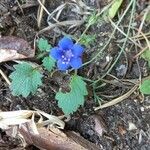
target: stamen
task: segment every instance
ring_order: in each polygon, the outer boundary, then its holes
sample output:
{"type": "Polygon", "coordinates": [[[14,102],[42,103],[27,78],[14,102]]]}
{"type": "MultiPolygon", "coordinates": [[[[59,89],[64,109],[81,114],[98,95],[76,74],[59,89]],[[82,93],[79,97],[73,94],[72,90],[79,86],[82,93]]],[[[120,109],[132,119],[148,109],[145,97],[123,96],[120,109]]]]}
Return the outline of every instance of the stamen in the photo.
{"type": "Polygon", "coordinates": [[[62,59],[63,58],[66,56],[62,55],[62,59]]]}
{"type": "Polygon", "coordinates": [[[72,56],[73,55],[71,50],[67,50],[65,53],[65,57],[67,58],[71,58],[72,56]]]}
{"type": "Polygon", "coordinates": [[[62,63],[63,64],[65,64],[64,60],[62,63]]]}

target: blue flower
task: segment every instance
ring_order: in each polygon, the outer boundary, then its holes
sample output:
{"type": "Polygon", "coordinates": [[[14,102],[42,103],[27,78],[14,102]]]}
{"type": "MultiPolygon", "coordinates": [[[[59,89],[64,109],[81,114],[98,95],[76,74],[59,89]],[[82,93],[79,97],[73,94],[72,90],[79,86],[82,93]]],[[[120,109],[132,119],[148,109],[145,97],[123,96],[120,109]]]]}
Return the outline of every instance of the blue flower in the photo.
{"type": "Polygon", "coordinates": [[[81,57],[83,53],[84,49],[80,44],[74,44],[72,40],[73,39],[71,39],[67,37],[63,37],[59,42],[57,47],[52,48],[50,52],[50,56],[54,58],[56,61],[57,59],[57,66],[59,70],[63,70],[63,71],[67,70],[70,66],[75,69],[77,69],[81,67],[82,65],[82,61],[81,57]]]}

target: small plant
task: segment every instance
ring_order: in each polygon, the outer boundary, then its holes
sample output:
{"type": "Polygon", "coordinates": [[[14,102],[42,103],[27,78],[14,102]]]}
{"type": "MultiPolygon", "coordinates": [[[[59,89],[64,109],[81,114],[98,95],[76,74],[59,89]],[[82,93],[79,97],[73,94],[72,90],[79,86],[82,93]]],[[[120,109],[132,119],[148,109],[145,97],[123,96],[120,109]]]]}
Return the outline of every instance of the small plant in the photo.
{"type": "MultiPolygon", "coordinates": [[[[77,110],[79,106],[84,104],[84,98],[88,93],[87,94],[86,84],[83,80],[82,77],[77,75],[77,69],[78,69],[83,66],[82,65],[82,55],[84,51],[84,47],[77,43],[74,44],[72,39],[71,39],[67,37],[63,37],[58,43],[58,46],[52,48],[45,39],[39,39],[37,44],[40,52],[37,57],[39,58],[43,58],[42,62],[42,66],[49,71],[51,71],[55,68],[57,63],[57,69],[64,72],[71,68],[75,69],[75,73],[71,76],[69,85],[70,87],[70,92],[62,93],[61,89],[57,92],[55,97],[58,101],[58,105],[63,111],[66,115],[72,113],[77,110]],[[49,55],[50,56],[46,56],[44,55],[49,55]]],[[[30,93],[34,94],[35,93],[38,87],[42,85],[42,78],[43,76],[41,70],[42,70],[40,65],[40,67],[30,63],[24,62],[23,63],[15,65],[14,64],[15,71],[11,73],[10,77],[12,80],[11,86],[10,87],[12,91],[13,95],[17,96],[22,95],[23,97],[27,97],[30,93]]]]}
{"type": "MultiPolygon", "coordinates": [[[[141,93],[146,94],[150,94],[150,77],[147,77],[147,78],[143,80],[140,86],[140,89],[141,93]]],[[[148,48],[142,53],[141,57],[147,61],[149,68],[150,66],[150,49],[148,48]]]]}

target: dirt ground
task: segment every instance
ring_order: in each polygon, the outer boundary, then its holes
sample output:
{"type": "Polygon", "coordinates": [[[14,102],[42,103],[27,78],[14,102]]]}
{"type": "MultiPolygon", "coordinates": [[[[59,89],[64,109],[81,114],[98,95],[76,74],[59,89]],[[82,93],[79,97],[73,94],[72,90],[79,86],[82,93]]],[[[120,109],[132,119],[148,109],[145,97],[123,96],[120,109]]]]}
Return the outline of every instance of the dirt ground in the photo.
{"type": "MultiPolygon", "coordinates": [[[[97,82],[95,86],[94,93],[90,82],[86,81],[88,86],[89,94],[86,98],[84,107],[80,107],[77,112],[72,115],[70,120],[66,124],[66,130],[72,130],[82,135],[86,139],[98,145],[100,150],[150,150],[150,117],[149,113],[150,97],[141,94],[137,88],[129,95],[125,99],[121,96],[131,90],[136,84],[140,77],[146,77],[150,73],[146,62],[142,58],[136,59],[132,58],[141,50],[129,40],[127,40],[123,53],[119,56],[125,36],[117,30],[103,52],[92,62],[79,70],[79,75],[91,80],[97,80],[102,77],[104,78],[97,82]],[[103,104],[108,102],[120,96],[121,102],[110,107],[99,109],[95,111],[94,108],[99,106],[100,103],[103,104]],[[103,124],[104,131],[103,135],[99,135],[94,128],[95,118],[103,124]],[[112,66],[112,65],[118,56],[118,61],[112,66]],[[108,72],[111,67],[112,69],[108,72]]],[[[50,44],[55,45],[60,38],[66,33],[75,37],[80,37],[85,28],[85,24],[84,19],[85,15],[77,13],[74,5],[69,4],[61,13],[58,20],[61,22],[68,20],[82,20],[82,23],[73,27],[70,25],[59,26],[47,30],[43,30],[49,26],[48,23],[53,22],[46,12],[43,13],[41,21],[37,16],[39,4],[37,0],[27,1],[29,0],[0,0],[0,32],[1,36],[16,36],[24,39],[30,43],[32,47],[36,36],[40,37],[44,37],[48,40],[50,44]],[[37,20],[40,20],[40,28],[37,24],[37,20]]],[[[60,73],[55,73],[52,78],[49,78],[49,73],[45,71],[44,76],[43,85],[37,91],[36,95],[31,95],[26,98],[13,96],[7,84],[1,76],[0,79],[0,111],[7,111],[27,109],[31,110],[38,109],[57,116],[63,115],[61,109],[57,106],[57,102],[54,97],[55,94],[53,88],[57,91],[62,83],[65,82],[64,76],[60,73]]],[[[84,62],[91,60],[108,41],[110,36],[114,29],[110,22],[103,17],[99,19],[97,23],[91,26],[87,32],[88,35],[95,35],[96,37],[94,41],[86,48],[86,51],[83,57],[84,62]]],[[[0,130],[0,149],[12,149],[16,150],[23,149],[39,149],[31,145],[25,148],[21,148],[21,143],[18,139],[7,136],[3,130],[0,130]]],[[[150,5],[148,0],[136,0],[136,6],[135,6],[132,25],[137,29],[140,27],[143,13],[150,5]]],[[[110,3],[106,0],[83,0],[85,5],[94,10],[101,10],[110,3]]],[[[68,2],[68,0],[46,0],[45,6],[48,11],[51,12],[61,5],[68,2]]],[[[131,8],[125,16],[119,27],[126,33],[128,28],[131,14],[131,8]]],[[[14,62],[6,62],[0,64],[0,68],[4,71],[7,76],[14,70],[13,66],[14,62]]],[[[150,22],[145,22],[142,29],[145,34],[150,32],[150,22]]],[[[124,12],[130,1],[131,0],[125,0],[121,6],[120,15],[124,12]]],[[[137,30],[131,29],[130,33],[130,37],[137,35],[137,30]]],[[[144,39],[137,40],[142,46],[146,44],[144,39]]],[[[34,58],[29,60],[39,64],[42,62],[34,58]]],[[[119,15],[113,18],[114,23],[118,21],[119,15]]],[[[85,9],[84,11],[89,11],[85,9]]]]}

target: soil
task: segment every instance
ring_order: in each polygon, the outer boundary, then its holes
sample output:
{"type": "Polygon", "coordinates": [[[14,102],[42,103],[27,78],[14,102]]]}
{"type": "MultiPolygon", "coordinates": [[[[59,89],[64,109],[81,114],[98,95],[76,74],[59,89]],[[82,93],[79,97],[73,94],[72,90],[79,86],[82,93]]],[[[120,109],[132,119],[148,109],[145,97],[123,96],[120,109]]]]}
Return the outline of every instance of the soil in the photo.
{"type": "MultiPolygon", "coordinates": [[[[149,112],[150,100],[150,96],[143,96],[138,89],[124,100],[121,102],[110,107],[94,111],[95,107],[99,106],[99,103],[103,104],[108,102],[115,98],[119,97],[129,91],[133,86],[140,76],[145,77],[150,73],[146,62],[141,58],[136,61],[133,57],[141,50],[132,44],[132,42],[128,40],[124,51],[115,65],[108,74],[107,72],[117,57],[123,44],[124,43],[118,42],[125,37],[117,30],[109,44],[96,60],[79,70],[78,74],[90,80],[96,80],[105,75],[105,77],[95,85],[100,88],[95,89],[96,95],[95,96],[88,80],[87,82],[89,94],[86,98],[85,105],[79,108],[77,112],[70,116],[70,120],[66,122],[66,130],[72,130],[81,134],[86,139],[98,145],[100,150],[150,150],[150,117],[149,112]],[[94,128],[95,123],[94,118],[98,116],[98,120],[103,124],[104,132],[101,136],[94,128]],[[96,101],[97,95],[100,99],[96,101]],[[108,58],[111,61],[107,61],[108,58]]],[[[40,27],[37,26],[37,14],[39,5],[36,0],[29,1],[25,0],[18,1],[14,0],[0,0],[0,32],[1,36],[16,36],[24,39],[30,43],[33,48],[34,44],[34,41],[37,36],[37,33],[48,26],[49,21],[51,21],[51,18],[47,21],[48,14],[44,12],[42,18],[40,27]]],[[[66,90],[66,86],[68,79],[68,75],[63,75],[63,73],[55,72],[51,78],[48,72],[46,70],[44,73],[43,85],[40,87],[35,95],[31,95],[26,98],[13,96],[6,82],[0,76],[0,111],[8,111],[28,109],[31,110],[38,109],[50,114],[58,116],[63,115],[62,110],[57,105],[54,91],[57,91],[61,87],[66,90]]],[[[100,19],[99,22],[91,26],[87,32],[88,35],[95,35],[96,39],[86,48],[86,51],[83,57],[84,62],[88,61],[94,57],[98,52],[107,42],[114,28],[111,23],[104,19],[100,19]]],[[[71,26],[57,27],[53,28],[45,32],[41,32],[37,37],[45,37],[53,46],[65,34],[70,34],[75,37],[79,37],[85,28],[85,24],[69,28],[71,26]]],[[[21,142],[18,138],[14,138],[7,136],[5,132],[1,130],[0,133],[0,149],[4,150],[7,149],[29,149],[39,149],[31,145],[25,148],[22,147],[21,142]]],[[[149,2],[145,0],[137,0],[134,17],[134,26],[138,29],[141,23],[141,16],[145,9],[148,8],[149,2]]],[[[60,13],[59,21],[83,19],[85,16],[72,11],[75,9],[73,5],[69,5],[60,13]]],[[[100,10],[109,3],[107,0],[84,0],[84,3],[91,8],[100,10]]],[[[61,0],[62,1],[47,0],[45,5],[48,11],[51,12],[64,3],[69,1],[61,0]]],[[[0,65],[0,67],[8,77],[13,70],[13,66],[14,62],[5,62],[0,65]]],[[[129,21],[130,11],[121,23],[120,27],[126,32],[129,21]]],[[[146,22],[143,26],[142,31],[147,34],[150,30],[150,23],[146,22]]],[[[126,0],[121,7],[120,14],[123,13],[130,1],[126,0]]],[[[30,61],[40,64],[42,60],[31,59],[30,61]]],[[[142,46],[146,44],[144,40],[140,40],[142,46]]],[[[119,17],[114,17],[113,22],[117,21],[119,17]]],[[[131,36],[133,35],[134,31],[132,31],[131,36]]]]}

